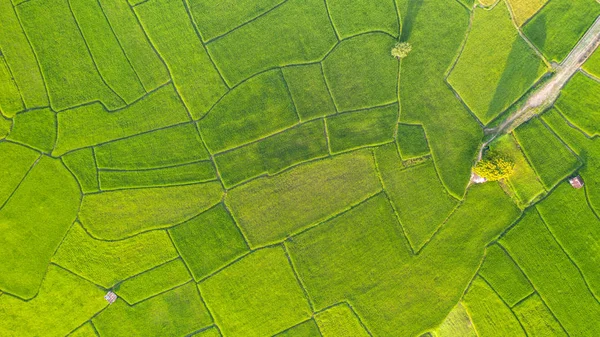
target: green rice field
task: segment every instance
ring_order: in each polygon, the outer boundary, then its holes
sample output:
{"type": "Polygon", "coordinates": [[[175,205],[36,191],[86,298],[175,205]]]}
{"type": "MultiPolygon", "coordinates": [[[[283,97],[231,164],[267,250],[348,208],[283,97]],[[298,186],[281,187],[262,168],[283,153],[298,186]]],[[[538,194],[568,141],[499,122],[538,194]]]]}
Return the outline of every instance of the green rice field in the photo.
{"type": "Polygon", "coordinates": [[[0,337],[559,337],[600,337],[600,49],[589,49],[555,98],[513,128],[503,128],[537,105],[530,103],[569,66],[587,31],[600,24],[600,2],[591,0],[0,0],[0,337]],[[473,170],[494,153],[511,165],[508,174],[481,182],[473,170]]]}

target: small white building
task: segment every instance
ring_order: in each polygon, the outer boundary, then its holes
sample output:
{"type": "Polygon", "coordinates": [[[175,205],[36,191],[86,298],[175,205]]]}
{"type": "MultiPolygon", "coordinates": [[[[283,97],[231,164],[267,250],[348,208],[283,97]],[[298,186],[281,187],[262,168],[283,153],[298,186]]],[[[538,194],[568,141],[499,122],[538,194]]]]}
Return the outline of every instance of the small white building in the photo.
{"type": "Polygon", "coordinates": [[[582,179],[578,174],[577,176],[570,178],[569,177],[569,182],[573,188],[578,189],[582,188],[584,185],[584,183],[582,179]]]}
{"type": "Polygon", "coordinates": [[[474,172],[472,172],[471,177],[471,182],[478,184],[484,183],[488,180],[485,178],[480,176],[474,172]]]}
{"type": "Polygon", "coordinates": [[[116,294],[114,292],[110,291],[103,297],[107,300],[107,302],[110,304],[114,303],[117,299],[118,298],[116,294]]]}

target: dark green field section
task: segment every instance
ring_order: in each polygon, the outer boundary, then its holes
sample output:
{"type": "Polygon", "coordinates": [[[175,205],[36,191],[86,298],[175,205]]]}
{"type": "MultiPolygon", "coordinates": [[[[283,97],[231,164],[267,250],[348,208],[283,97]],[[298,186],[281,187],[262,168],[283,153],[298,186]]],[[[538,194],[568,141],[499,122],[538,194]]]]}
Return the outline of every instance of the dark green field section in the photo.
{"type": "Polygon", "coordinates": [[[404,159],[410,159],[420,157],[429,154],[430,150],[423,127],[419,125],[399,124],[397,128],[398,149],[401,157],[404,159]]]}

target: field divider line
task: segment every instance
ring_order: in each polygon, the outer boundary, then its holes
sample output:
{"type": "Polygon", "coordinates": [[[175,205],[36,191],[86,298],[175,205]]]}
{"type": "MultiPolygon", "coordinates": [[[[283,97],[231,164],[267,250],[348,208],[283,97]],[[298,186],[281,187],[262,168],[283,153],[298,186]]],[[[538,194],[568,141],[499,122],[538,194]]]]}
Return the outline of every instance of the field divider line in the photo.
{"type": "MultiPolygon", "coordinates": [[[[288,332],[295,328],[312,320],[314,320],[314,313],[312,316],[292,326],[288,327],[283,330],[279,331],[270,337],[275,337],[279,335],[280,334],[288,332]]],[[[315,321],[315,324],[319,329],[318,324],[317,325],[315,321]]],[[[320,329],[319,330],[319,332],[321,332],[320,329]]],[[[323,334],[319,335],[322,336],[322,335],[323,334]]]]}
{"type": "Polygon", "coordinates": [[[333,156],[332,155],[331,141],[329,135],[327,120],[328,119],[324,117],[323,119],[324,131],[324,135],[326,139],[327,148],[329,157],[333,156]]]}
{"type": "Polygon", "coordinates": [[[329,6],[327,0],[323,0],[328,19],[330,23],[335,35],[338,42],[340,42],[340,36],[336,27],[331,17],[329,6]]]}
{"type": "Polygon", "coordinates": [[[124,301],[129,307],[134,307],[145,302],[153,299],[157,297],[165,294],[169,292],[185,286],[191,283],[192,284],[197,288],[193,278],[190,275],[190,279],[184,283],[165,290],[161,290],[160,292],[153,294],[150,296],[140,301],[133,303],[129,303],[122,297],[119,298],[124,301]]]}
{"type": "MultiPolygon", "coordinates": [[[[95,336],[100,337],[101,337],[97,329],[92,320],[95,318],[105,310],[109,307],[108,303],[106,306],[97,312],[90,318],[79,325],[67,334],[67,336],[71,336],[74,332],[88,323],[90,324],[94,332],[95,336]]],[[[29,0],[27,1],[31,1],[33,0],[29,0]]]]}
{"type": "Polygon", "coordinates": [[[7,203],[8,203],[19,188],[33,169],[39,162],[43,156],[41,153],[38,157],[28,169],[24,176],[23,176],[19,182],[12,191],[7,198],[1,205],[0,203],[0,210],[2,210],[7,203]]]}
{"type": "Polygon", "coordinates": [[[298,111],[296,103],[294,100],[287,81],[284,74],[283,73],[282,68],[279,68],[279,73],[283,81],[286,91],[291,102],[292,102],[293,108],[298,120],[298,123],[302,122],[302,120],[298,111]]]}
{"type": "MultiPolygon", "coordinates": [[[[54,261],[50,261],[48,265],[49,268],[52,265],[57,267],[73,275],[90,283],[94,285],[99,289],[104,292],[105,292],[110,288],[106,288],[93,280],[83,276],[61,265],[54,261]]],[[[108,302],[106,305],[109,306],[108,302]]]]}
{"type": "MultiPolygon", "coordinates": [[[[92,319],[90,319],[86,322],[90,322],[89,323],[93,330],[96,336],[97,337],[101,337],[96,327],[92,321],[92,319]]],[[[74,329],[73,333],[75,331],[74,329]]]]}
{"type": "Polygon", "coordinates": [[[517,139],[514,133],[514,131],[512,131],[506,135],[509,135],[514,142],[517,147],[519,151],[519,153],[521,153],[527,164],[532,170],[536,178],[536,179],[540,184],[544,191],[543,193],[545,193],[548,191],[541,179],[539,175],[535,170],[533,164],[529,158],[525,153],[521,144],[517,139]]]}
{"type": "MultiPolygon", "coordinates": [[[[178,256],[169,260],[161,262],[158,264],[148,269],[142,271],[133,275],[127,277],[121,280],[114,284],[111,288],[113,288],[121,284],[122,283],[139,276],[143,274],[154,270],[164,266],[177,260],[182,260],[183,263],[183,261],[182,257],[178,254],[178,256]]],[[[178,252],[178,251],[176,247],[174,247],[176,252],[178,252]]],[[[190,274],[190,280],[194,280],[193,279],[190,274]]]]}
{"type": "Polygon", "coordinates": [[[252,250],[252,248],[248,239],[247,233],[245,233],[245,232],[240,225],[238,220],[234,215],[230,208],[227,204],[226,199],[226,195],[224,195],[222,200],[222,204],[225,210],[233,220],[234,224],[236,227],[238,231],[244,240],[244,242],[248,250],[252,250]]]}
{"type": "Polygon", "coordinates": [[[531,293],[530,293],[526,295],[522,298],[520,299],[512,305],[511,309],[512,309],[518,306],[532,297],[536,295],[537,295],[537,293],[536,291],[532,289],[531,293]]]}
{"type": "MultiPolygon", "coordinates": [[[[210,329],[214,328],[218,330],[218,328],[214,323],[210,325],[194,331],[190,333],[185,335],[185,337],[189,337],[194,336],[202,332],[204,332],[210,329]]],[[[223,336],[222,334],[219,336],[223,336]]]]}
{"type": "Polygon", "coordinates": [[[510,312],[515,319],[519,324],[525,336],[529,336],[526,329],[525,328],[512,309],[508,304],[492,286],[482,275],[478,275],[478,277],[482,279],[488,286],[492,291],[502,302],[510,312]]]}
{"type": "Polygon", "coordinates": [[[586,200],[586,202],[588,206],[592,212],[596,217],[600,222],[600,216],[592,204],[589,199],[589,191],[587,185],[584,185],[584,192],[586,200]]]}
{"type": "Polygon", "coordinates": [[[368,329],[363,320],[354,307],[348,300],[344,300],[345,304],[350,308],[354,316],[356,317],[360,324],[370,337],[373,337],[373,335],[370,330],[371,329],[368,329]]]}
{"type": "Polygon", "coordinates": [[[21,107],[22,107],[17,113],[18,115],[18,112],[27,109],[27,108],[24,101],[22,92],[19,86],[14,77],[13,73],[6,60],[6,56],[4,54],[3,55],[1,49],[0,52],[0,57],[1,61],[4,65],[8,71],[10,78],[10,82],[12,82],[15,87],[16,88],[19,95],[19,99],[21,107]]]}
{"type": "Polygon", "coordinates": [[[296,267],[290,255],[284,239],[281,244],[283,250],[286,258],[297,282],[299,287],[300,287],[312,313],[314,316],[315,309],[314,305],[310,296],[306,288],[306,286],[302,279],[301,279],[296,267]]]}
{"type": "Polygon", "coordinates": [[[323,65],[324,58],[322,61],[318,62],[320,69],[321,74],[327,90],[329,97],[330,98],[334,108],[336,114],[340,113],[339,112],[339,109],[332,94],[331,89],[324,72],[323,65]]]}
{"type": "Polygon", "coordinates": [[[205,149],[209,155],[209,159],[212,164],[213,168],[215,172],[217,181],[219,181],[219,182],[224,193],[223,199],[227,192],[227,189],[224,184],[221,173],[220,172],[216,163],[214,155],[209,149],[203,137],[199,126],[197,122],[194,122],[193,124],[201,140],[201,142],[205,149]]]}
{"type": "Polygon", "coordinates": [[[582,68],[580,68],[579,71],[581,73],[587,77],[597,82],[600,82],[600,77],[598,77],[595,75],[590,73],[584,69],[582,68]]]}
{"type": "Polygon", "coordinates": [[[556,110],[561,117],[564,122],[571,128],[577,131],[584,136],[589,140],[592,140],[600,136],[598,135],[590,136],[584,131],[579,127],[571,122],[572,121],[568,120],[562,111],[561,108],[555,105],[554,107],[553,105],[553,109],[556,110]]]}

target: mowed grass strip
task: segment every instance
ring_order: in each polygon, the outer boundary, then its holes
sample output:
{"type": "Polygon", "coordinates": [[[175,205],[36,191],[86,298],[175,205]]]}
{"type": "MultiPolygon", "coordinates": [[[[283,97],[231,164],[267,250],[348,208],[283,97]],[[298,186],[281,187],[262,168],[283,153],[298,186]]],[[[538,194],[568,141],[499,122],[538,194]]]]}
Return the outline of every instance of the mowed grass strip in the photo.
{"type": "Polygon", "coordinates": [[[297,63],[315,62],[321,60],[337,41],[336,36],[330,23],[324,1],[319,0],[289,0],[272,11],[228,34],[207,44],[207,48],[229,85],[234,86],[252,75],[274,67],[297,63]]]}
{"type": "Polygon", "coordinates": [[[207,116],[197,123],[208,148],[211,153],[219,152],[245,144],[289,127],[297,123],[298,119],[291,97],[287,89],[281,70],[276,69],[258,75],[249,79],[225,95],[211,110],[207,116]]]}
{"type": "Polygon", "coordinates": [[[560,96],[556,103],[556,105],[568,120],[590,136],[600,135],[600,82],[587,76],[578,71],[562,91],[560,96]]]}
{"type": "Polygon", "coordinates": [[[475,328],[478,333],[482,335],[515,336],[527,336],[517,319],[510,309],[483,279],[477,277],[472,283],[464,297],[463,302],[473,322],[475,328]]]}
{"type": "Polygon", "coordinates": [[[218,99],[227,91],[227,87],[211,60],[204,46],[197,35],[185,4],[181,1],[161,0],[151,0],[140,4],[134,8],[143,28],[167,65],[174,84],[187,108],[194,119],[198,119],[203,116],[218,99]]]}
{"type": "Polygon", "coordinates": [[[64,336],[84,323],[108,305],[104,297],[105,291],[88,281],[54,265],[50,265],[46,276],[37,296],[29,301],[23,301],[15,297],[4,295],[0,296],[0,334],[4,336],[16,336],[20,335],[39,336],[45,335],[64,336]]]}
{"type": "Polygon", "coordinates": [[[25,2],[16,8],[24,30],[31,44],[39,62],[49,93],[50,104],[54,110],[61,110],[92,101],[100,101],[110,109],[122,108],[125,103],[104,81],[96,69],[96,65],[88,52],[88,47],[72,14],[69,2],[65,0],[52,0],[43,3],[37,2],[25,2]]]}
{"type": "Polygon", "coordinates": [[[79,187],[76,181],[59,160],[44,156],[35,165],[20,184],[16,190],[0,210],[0,231],[4,233],[0,241],[0,267],[3,271],[0,275],[0,289],[24,299],[30,299],[36,295],[46,271],[51,258],[66,233],[76,217],[81,198],[79,187]]]}
{"type": "Polygon", "coordinates": [[[64,111],[58,114],[58,136],[56,146],[52,154],[58,156],[75,149],[91,146],[118,139],[189,121],[185,108],[172,85],[167,85],[160,88],[127,107],[117,111],[108,111],[101,105],[96,103],[64,111]]]}
{"type": "Polygon", "coordinates": [[[168,230],[174,244],[194,277],[197,281],[211,274],[249,251],[248,247],[241,232],[236,225],[235,221],[228,212],[225,206],[221,203],[207,211],[179,225],[168,230]]]}
{"type": "Polygon", "coordinates": [[[302,165],[276,176],[257,179],[228,191],[226,198],[226,202],[247,238],[251,246],[256,247],[279,241],[300,230],[325,219],[348,208],[352,204],[361,201],[381,189],[371,154],[368,150],[342,155],[302,165]]]}
{"type": "Polygon", "coordinates": [[[195,283],[191,282],[132,306],[128,306],[124,301],[119,300],[91,320],[100,335],[109,337],[129,335],[148,336],[180,336],[187,335],[202,328],[207,327],[212,323],[210,315],[197,291],[195,283]]]}
{"type": "Polygon", "coordinates": [[[80,208],[79,217],[84,227],[94,236],[104,239],[120,239],[148,230],[169,227],[187,220],[214,205],[220,201],[223,193],[220,182],[208,182],[197,184],[163,187],[132,189],[103,192],[85,195],[80,208]]]}
{"type": "Polygon", "coordinates": [[[0,205],[4,205],[4,204],[22,180],[27,174],[29,170],[40,156],[40,153],[24,146],[9,142],[0,142],[0,157],[4,159],[0,163],[0,176],[2,176],[2,184],[0,184],[0,205]]]}
{"type": "Polygon", "coordinates": [[[519,223],[506,234],[499,242],[506,248],[536,289],[538,293],[566,330],[569,335],[578,335],[583,336],[592,335],[600,329],[600,322],[595,318],[600,316],[600,305],[589,290],[578,269],[560,247],[546,227],[536,210],[532,210],[526,213],[519,223]]]}
{"type": "Polygon", "coordinates": [[[361,337],[367,337],[371,335],[367,332],[357,316],[348,304],[344,303],[332,307],[315,315],[315,320],[323,337],[350,336],[361,337]]]}
{"type": "Polygon", "coordinates": [[[215,156],[215,162],[225,187],[233,186],[250,178],[264,174],[273,175],[284,169],[304,161],[329,155],[323,120],[315,120],[291,128],[282,132],[242,147],[227,151],[215,156]]]}
{"type": "Polygon", "coordinates": [[[551,0],[548,4],[543,7],[534,17],[523,26],[523,31],[530,40],[543,54],[548,60],[559,62],[564,59],[591,25],[600,13],[600,4],[594,0],[551,0]]]}
{"type": "Polygon", "coordinates": [[[13,128],[7,139],[22,143],[46,153],[50,153],[54,147],[56,140],[57,130],[56,113],[46,108],[45,109],[33,110],[18,114],[13,120],[13,128]]]}
{"type": "Polygon", "coordinates": [[[580,166],[580,161],[562,141],[538,119],[534,119],[514,130],[514,134],[523,151],[544,185],[545,189],[550,189],[560,181],[569,175],[580,166]]]}
{"type": "Polygon", "coordinates": [[[53,262],[69,270],[106,288],[110,289],[119,282],[177,257],[177,253],[165,231],[156,231],[142,234],[128,239],[117,241],[108,241],[98,240],[89,236],[79,223],[76,223],[67,234],[63,243],[52,258],[53,262]]]}
{"type": "Polygon", "coordinates": [[[423,127],[420,125],[402,124],[398,124],[397,129],[397,137],[398,149],[403,160],[420,157],[430,153],[428,142],[423,127]]]}
{"type": "Polygon", "coordinates": [[[394,4],[394,0],[379,1],[375,0],[361,0],[357,1],[347,0],[328,0],[327,4],[332,21],[340,37],[344,38],[366,32],[373,31],[382,31],[394,36],[398,36],[399,32],[399,18],[394,4]]]}
{"type": "Polygon", "coordinates": [[[517,26],[521,26],[539,11],[549,0],[507,0],[508,5],[509,5],[513,15],[513,18],[517,26]]]}
{"type": "Polygon", "coordinates": [[[332,153],[340,152],[365,146],[370,146],[377,145],[393,141],[394,132],[398,115],[398,104],[393,104],[387,106],[345,113],[332,116],[326,118],[327,131],[330,143],[332,153]]]}
{"type": "Polygon", "coordinates": [[[390,51],[396,42],[394,38],[381,32],[374,32],[353,37],[340,42],[322,63],[325,78],[331,90],[334,102],[340,111],[345,111],[363,109],[389,104],[397,101],[398,61],[390,55],[390,51]]]}
{"type": "Polygon", "coordinates": [[[487,124],[524,94],[545,71],[546,67],[543,62],[519,34],[512,21],[505,1],[501,1],[491,10],[475,7],[472,26],[465,46],[456,65],[448,78],[448,82],[453,86],[483,124],[487,124]]]}
{"type": "Polygon", "coordinates": [[[295,65],[282,68],[283,74],[299,116],[302,121],[333,114],[337,111],[333,101],[323,75],[321,64],[308,64],[306,65],[295,65]]]}
{"type": "Polygon", "coordinates": [[[197,285],[202,295],[214,316],[215,323],[219,326],[224,335],[253,337],[258,336],[272,335],[311,317],[312,313],[308,302],[281,245],[256,251],[197,285]]]}
{"type": "Polygon", "coordinates": [[[550,336],[565,337],[568,335],[537,293],[512,308],[513,312],[519,320],[529,336],[550,336]]]}

